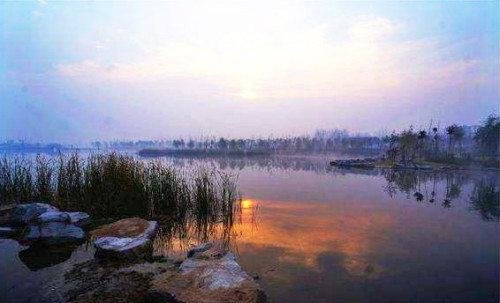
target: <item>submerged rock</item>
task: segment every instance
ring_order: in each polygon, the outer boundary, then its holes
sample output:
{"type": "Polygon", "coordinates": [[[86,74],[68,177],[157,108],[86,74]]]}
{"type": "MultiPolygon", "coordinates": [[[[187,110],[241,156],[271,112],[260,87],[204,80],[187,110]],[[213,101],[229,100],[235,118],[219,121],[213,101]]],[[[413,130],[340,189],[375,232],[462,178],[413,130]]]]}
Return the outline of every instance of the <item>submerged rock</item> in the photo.
{"type": "Polygon", "coordinates": [[[114,223],[103,226],[91,232],[94,239],[94,245],[97,250],[95,255],[98,257],[115,256],[119,257],[128,256],[135,256],[141,254],[150,249],[151,245],[151,239],[155,234],[158,228],[158,223],[155,221],[149,221],[139,218],[125,218],[114,223]]]}
{"type": "Polygon", "coordinates": [[[63,222],[48,222],[46,223],[41,223],[37,225],[29,225],[27,233],[24,235],[23,240],[25,242],[42,242],[46,244],[56,244],[79,241],[85,239],[85,233],[81,228],[74,225],[63,222]]]}
{"type": "Polygon", "coordinates": [[[19,259],[32,271],[37,271],[41,269],[51,267],[58,264],[62,263],[68,260],[77,246],[72,244],[70,245],[64,245],[50,246],[48,247],[44,245],[33,245],[26,249],[20,251],[18,254],[19,259]]]}
{"type": "Polygon", "coordinates": [[[150,297],[157,302],[164,302],[179,301],[187,303],[243,302],[266,302],[266,295],[260,287],[240,266],[232,253],[223,251],[210,245],[205,244],[192,250],[191,257],[185,260],[180,266],[178,272],[174,273],[166,273],[155,280],[150,290],[150,297]]]}

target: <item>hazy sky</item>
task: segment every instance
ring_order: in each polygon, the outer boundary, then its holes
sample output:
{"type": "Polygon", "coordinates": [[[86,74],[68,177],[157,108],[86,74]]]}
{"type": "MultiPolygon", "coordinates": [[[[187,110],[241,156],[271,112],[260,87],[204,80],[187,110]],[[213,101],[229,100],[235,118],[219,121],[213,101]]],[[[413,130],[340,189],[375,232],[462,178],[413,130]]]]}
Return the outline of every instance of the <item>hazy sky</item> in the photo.
{"type": "Polygon", "coordinates": [[[141,1],[63,2],[39,1],[35,2],[0,2],[0,139],[23,139],[34,141],[86,142],[95,139],[157,139],[206,135],[242,136],[304,134],[318,128],[346,128],[351,131],[374,132],[383,129],[400,129],[409,125],[427,125],[431,118],[444,124],[453,123],[476,124],[488,115],[499,112],[499,1],[465,2],[448,1],[388,2],[379,1],[343,2],[228,2],[147,2],[141,1]]]}

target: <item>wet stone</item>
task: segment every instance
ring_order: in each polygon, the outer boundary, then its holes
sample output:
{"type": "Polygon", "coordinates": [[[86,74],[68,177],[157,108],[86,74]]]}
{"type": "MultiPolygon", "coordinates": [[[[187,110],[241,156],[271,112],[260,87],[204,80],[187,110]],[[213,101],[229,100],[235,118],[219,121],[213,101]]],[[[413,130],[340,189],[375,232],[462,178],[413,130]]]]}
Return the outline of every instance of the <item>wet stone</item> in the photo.
{"type": "Polygon", "coordinates": [[[81,228],[74,225],[63,222],[50,222],[46,223],[42,223],[37,225],[29,225],[27,233],[23,236],[23,241],[28,243],[35,242],[39,241],[48,244],[56,244],[80,241],[85,238],[85,233],[81,228]]]}
{"type": "Polygon", "coordinates": [[[68,216],[69,215],[71,223],[75,225],[80,227],[84,227],[90,225],[92,222],[91,216],[84,212],[67,212],[68,216]]]}
{"type": "Polygon", "coordinates": [[[96,257],[132,257],[141,255],[150,251],[152,242],[151,239],[155,234],[158,228],[158,223],[155,221],[149,221],[139,218],[125,218],[114,223],[103,226],[91,232],[94,241],[93,243],[96,249],[96,257]]]}
{"type": "Polygon", "coordinates": [[[221,253],[221,249],[209,245],[198,247],[180,266],[178,272],[174,273],[169,272],[162,275],[155,280],[150,290],[150,297],[157,302],[174,302],[179,301],[189,303],[236,302],[266,302],[266,295],[257,283],[241,268],[233,254],[229,252],[221,253]]]}
{"type": "Polygon", "coordinates": [[[66,212],[54,211],[49,211],[42,214],[37,217],[36,221],[40,223],[55,222],[70,222],[70,217],[66,212]]]}
{"type": "Polygon", "coordinates": [[[0,225],[5,225],[26,224],[31,222],[36,221],[39,216],[47,212],[58,212],[59,210],[55,207],[49,204],[45,203],[28,203],[24,204],[20,204],[12,206],[8,206],[1,209],[0,214],[0,225]]]}

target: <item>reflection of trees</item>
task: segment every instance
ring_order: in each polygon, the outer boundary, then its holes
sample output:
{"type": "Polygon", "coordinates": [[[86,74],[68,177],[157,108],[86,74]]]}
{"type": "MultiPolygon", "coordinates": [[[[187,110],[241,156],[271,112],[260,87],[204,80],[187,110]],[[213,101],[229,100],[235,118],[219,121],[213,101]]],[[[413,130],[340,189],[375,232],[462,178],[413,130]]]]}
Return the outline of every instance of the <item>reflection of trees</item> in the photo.
{"type": "Polygon", "coordinates": [[[196,162],[202,162],[205,164],[209,163],[211,166],[216,167],[221,170],[229,169],[234,170],[241,170],[247,167],[264,170],[270,172],[277,170],[286,171],[313,171],[317,173],[328,173],[332,171],[332,168],[327,160],[323,159],[313,159],[305,157],[290,157],[278,156],[268,157],[270,156],[260,157],[255,156],[253,157],[221,157],[199,158],[195,159],[187,158],[179,158],[167,159],[177,166],[184,167],[188,165],[192,165],[196,162]]]}
{"type": "Polygon", "coordinates": [[[434,203],[437,196],[437,184],[443,182],[445,185],[445,195],[441,205],[446,208],[451,207],[451,201],[460,197],[463,185],[467,179],[465,175],[450,173],[429,172],[401,170],[383,170],[383,175],[387,182],[387,186],[384,186],[384,191],[391,197],[392,197],[399,192],[406,194],[407,198],[413,197],[418,202],[425,202],[434,203]]]}
{"type": "Polygon", "coordinates": [[[474,186],[474,188],[470,197],[471,209],[477,211],[485,221],[499,221],[500,217],[500,193],[498,179],[492,178],[481,178],[474,186]]]}
{"type": "Polygon", "coordinates": [[[438,196],[438,188],[442,188],[444,196],[442,197],[441,206],[449,209],[452,205],[452,201],[458,199],[462,194],[463,188],[468,182],[473,183],[474,187],[470,196],[471,209],[478,212],[485,221],[500,221],[500,195],[498,175],[484,173],[480,176],[473,176],[462,173],[446,172],[399,171],[391,170],[386,170],[382,173],[387,182],[383,189],[391,198],[399,192],[406,194],[407,198],[413,197],[418,202],[425,202],[434,203],[438,196]]]}
{"type": "MultiPolygon", "coordinates": [[[[333,168],[323,159],[316,159],[296,157],[264,157],[232,158],[227,157],[223,158],[208,158],[196,160],[220,169],[231,168],[240,170],[249,167],[266,171],[271,173],[275,171],[313,171],[319,174],[383,176],[387,182],[383,189],[391,198],[401,192],[408,198],[420,203],[436,203],[445,208],[451,208],[454,201],[463,196],[464,186],[470,183],[474,185],[473,193],[470,199],[474,210],[478,211],[485,220],[499,219],[498,202],[498,175],[494,174],[483,172],[476,174],[472,172],[442,171],[399,170],[383,169],[364,170],[360,169],[339,169],[333,168]],[[477,177],[493,179],[490,181],[477,181],[477,177]]],[[[185,159],[175,158],[175,165],[184,166],[194,164],[193,162],[189,163],[185,159]]]]}
{"type": "Polygon", "coordinates": [[[169,220],[162,225],[159,233],[155,239],[153,245],[155,255],[173,255],[184,252],[191,248],[192,246],[207,242],[213,242],[221,248],[237,251],[236,240],[239,235],[244,224],[251,224],[252,229],[257,227],[257,222],[256,218],[259,207],[258,201],[253,205],[247,206],[243,206],[243,200],[240,199],[235,208],[215,209],[210,212],[200,212],[194,215],[189,215],[179,220],[169,220]],[[242,221],[245,216],[245,222],[242,221]]]}
{"type": "Polygon", "coordinates": [[[73,244],[71,245],[41,246],[42,245],[32,245],[26,249],[19,251],[18,258],[32,271],[36,271],[56,265],[64,262],[68,260],[71,256],[73,252],[78,246],[73,244]]]}

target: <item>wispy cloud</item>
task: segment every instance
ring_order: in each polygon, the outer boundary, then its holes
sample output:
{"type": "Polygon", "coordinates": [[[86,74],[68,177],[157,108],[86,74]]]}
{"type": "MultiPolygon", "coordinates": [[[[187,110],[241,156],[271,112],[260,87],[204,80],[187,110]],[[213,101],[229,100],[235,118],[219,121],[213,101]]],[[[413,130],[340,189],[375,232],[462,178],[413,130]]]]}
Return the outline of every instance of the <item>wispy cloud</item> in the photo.
{"type": "Polygon", "coordinates": [[[446,86],[456,82],[463,73],[467,73],[468,79],[475,77],[474,69],[478,64],[477,60],[466,62],[461,59],[452,62],[442,61],[442,57],[450,57],[437,42],[421,40],[391,40],[391,35],[404,33],[404,23],[377,16],[361,16],[346,26],[345,31],[349,34],[347,39],[340,41],[330,41],[327,37],[337,33],[328,31],[331,27],[327,24],[294,31],[285,31],[280,34],[280,39],[261,45],[247,41],[223,46],[229,51],[221,51],[210,43],[173,42],[161,44],[139,42],[145,51],[140,59],[132,61],[107,61],[87,60],[80,62],[55,65],[59,75],[75,78],[80,81],[129,81],[138,82],[185,77],[198,78],[226,86],[228,95],[248,94],[248,87],[252,87],[253,93],[262,99],[346,97],[367,97],[382,96],[391,92],[403,90],[410,82],[414,85],[424,85],[429,88],[446,86]]]}

